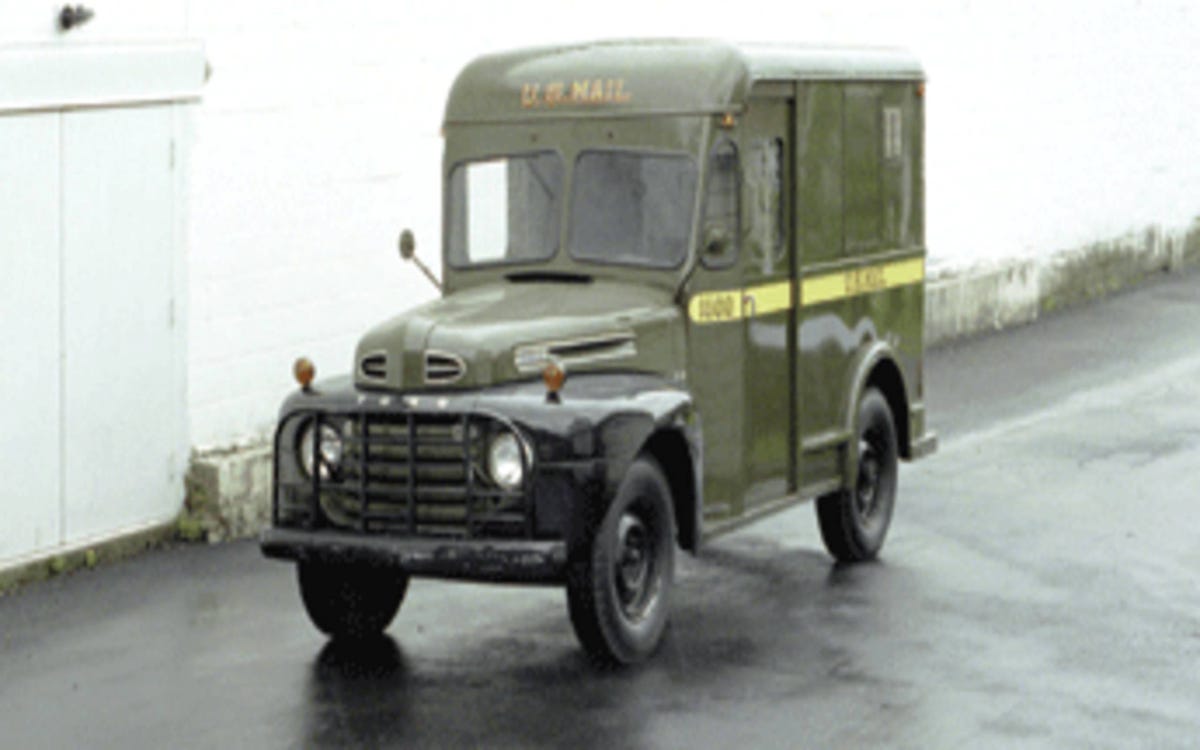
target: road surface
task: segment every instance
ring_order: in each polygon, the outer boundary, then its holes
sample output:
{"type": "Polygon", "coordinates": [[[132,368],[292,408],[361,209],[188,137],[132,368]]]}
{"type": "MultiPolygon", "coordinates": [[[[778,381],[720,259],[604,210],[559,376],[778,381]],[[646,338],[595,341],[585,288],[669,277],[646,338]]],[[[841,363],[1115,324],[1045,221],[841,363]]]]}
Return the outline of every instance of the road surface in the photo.
{"type": "Polygon", "coordinates": [[[0,743],[5,747],[251,747],[318,746],[664,748],[1198,747],[1200,733],[1200,275],[1191,273],[1014,331],[934,352],[927,363],[931,420],[942,436],[942,450],[927,461],[903,467],[897,511],[881,561],[856,567],[836,567],[822,550],[810,504],[730,534],[681,566],[672,625],[660,654],[643,669],[598,673],[580,655],[567,619],[563,591],[415,581],[387,640],[363,654],[327,645],[302,614],[290,566],[262,559],[253,543],[176,547],[26,588],[0,600],[0,743]]]}

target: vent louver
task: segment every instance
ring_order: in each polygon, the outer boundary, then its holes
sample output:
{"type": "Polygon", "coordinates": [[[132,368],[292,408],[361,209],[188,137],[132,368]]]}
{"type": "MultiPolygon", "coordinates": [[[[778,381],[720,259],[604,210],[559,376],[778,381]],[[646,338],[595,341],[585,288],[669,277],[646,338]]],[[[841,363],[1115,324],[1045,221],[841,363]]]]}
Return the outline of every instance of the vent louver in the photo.
{"type": "Polygon", "coordinates": [[[466,367],[462,359],[455,355],[449,353],[430,350],[426,352],[425,359],[424,375],[426,384],[435,385],[447,385],[457,382],[465,375],[466,367]]]}
{"type": "Polygon", "coordinates": [[[359,371],[362,376],[369,379],[380,380],[386,379],[387,371],[387,357],[385,352],[374,352],[364,356],[360,362],[359,371]]]}

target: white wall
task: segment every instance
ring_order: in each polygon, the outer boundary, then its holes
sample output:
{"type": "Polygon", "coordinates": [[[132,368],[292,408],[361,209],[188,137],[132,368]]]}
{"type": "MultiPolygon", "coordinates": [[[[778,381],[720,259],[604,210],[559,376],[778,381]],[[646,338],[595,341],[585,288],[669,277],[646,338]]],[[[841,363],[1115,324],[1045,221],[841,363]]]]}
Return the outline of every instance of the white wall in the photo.
{"type": "Polygon", "coordinates": [[[1155,223],[1184,224],[1200,211],[1200,137],[1193,106],[1200,87],[1200,14],[1195,3],[1127,0],[1045,3],[848,0],[787,4],[748,0],[732,11],[710,12],[694,2],[649,3],[626,0],[580,4],[476,1],[456,4],[365,2],[342,4],[275,2],[188,6],[188,32],[205,39],[214,71],[206,91],[193,185],[191,417],[195,444],[212,446],[264,433],[290,384],[290,362],[301,353],[313,356],[323,375],[348,370],[355,338],[370,324],[431,295],[425,280],[395,257],[395,236],[403,225],[415,228],[420,252],[435,260],[439,244],[438,131],[445,93],[458,68],[478,53],[521,45],[625,36],[692,36],[771,41],[882,43],[909,46],[923,58],[928,72],[928,238],[933,256],[943,261],[1050,252],[1155,223]]]}
{"type": "MultiPolygon", "coordinates": [[[[204,39],[213,71],[201,110],[193,175],[190,241],[190,415],[194,445],[220,445],[266,434],[280,399],[291,388],[290,363],[300,353],[314,357],[321,375],[347,370],[356,336],[369,324],[431,296],[431,287],[395,254],[395,237],[403,225],[416,230],[419,251],[433,261],[439,246],[438,132],[445,94],[457,70],[477,53],[517,46],[610,37],[695,36],[746,40],[901,44],[917,52],[928,68],[928,238],[933,258],[945,262],[1056,251],[1152,224],[1183,225],[1200,211],[1200,132],[1193,106],[1200,88],[1200,4],[1184,0],[1109,0],[1027,3],[998,0],[823,0],[793,4],[748,0],[718,12],[693,2],[536,3],[519,0],[446,4],[383,0],[338,3],[268,0],[252,2],[96,0],[97,19],[80,33],[94,37],[184,34],[204,39]]],[[[0,0],[0,39],[53,35],[44,20],[50,4],[0,0]]]]}

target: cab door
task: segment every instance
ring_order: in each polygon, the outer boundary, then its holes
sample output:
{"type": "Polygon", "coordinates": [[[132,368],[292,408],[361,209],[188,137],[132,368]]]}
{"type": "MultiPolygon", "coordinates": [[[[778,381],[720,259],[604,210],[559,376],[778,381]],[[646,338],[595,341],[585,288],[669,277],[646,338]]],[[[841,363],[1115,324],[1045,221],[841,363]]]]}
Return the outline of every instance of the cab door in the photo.
{"type": "Polygon", "coordinates": [[[795,486],[793,337],[794,309],[790,244],[791,236],[787,210],[790,98],[785,95],[756,99],[733,128],[715,131],[705,169],[698,267],[688,286],[689,356],[689,385],[696,399],[704,436],[704,522],[710,527],[740,517],[757,506],[788,498],[795,486]]]}
{"type": "Polygon", "coordinates": [[[697,267],[688,284],[688,384],[697,405],[704,439],[703,474],[703,523],[708,527],[742,515],[746,472],[744,404],[746,399],[745,354],[745,331],[741,321],[741,297],[742,269],[740,264],[739,165],[737,144],[729,133],[717,131],[705,164],[697,267]]]}
{"type": "Polygon", "coordinates": [[[794,89],[791,84],[774,84],[772,88],[760,86],[738,128],[742,161],[741,208],[742,251],[740,264],[743,293],[744,366],[746,385],[743,414],[746,461],[745,506],[750,507],[787,499],[796,488],[794,415],[796,411],[794,357],[795,298],[792,281],[792,234],[789,215],[791,94],[794,89]]]}

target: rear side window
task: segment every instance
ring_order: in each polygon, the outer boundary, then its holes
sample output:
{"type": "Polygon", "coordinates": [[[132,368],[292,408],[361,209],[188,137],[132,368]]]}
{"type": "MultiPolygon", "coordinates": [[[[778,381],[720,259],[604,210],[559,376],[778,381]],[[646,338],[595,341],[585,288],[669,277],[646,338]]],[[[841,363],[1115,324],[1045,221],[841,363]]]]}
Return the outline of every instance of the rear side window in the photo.
{"type": "Polygon", "coordinates": [[[777,138],[753,140],[746,151],[747,155],[743,166],[745,182],[744,187],[748,225],[746,229],[748,251],[752,253],[756,262],[767,275],[773,273],[785,263],[787,229],[784,197],[783,152],[783,141],[777,138]]]}
{"type": "Polygon", "coordinates": [[[845,223],[845,245],[847,254],[857,254],[882,247],[882,158],[883,136],[882,129],[881,88],[873,85],[848,85],[845,90],[844,131],[845,150],[843,184],[845,223]]]}

